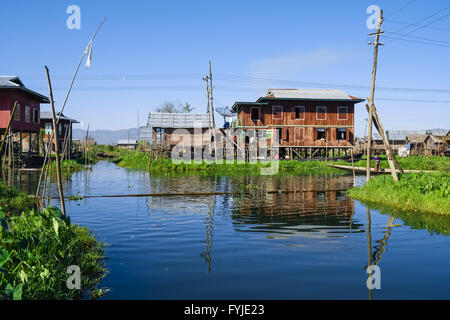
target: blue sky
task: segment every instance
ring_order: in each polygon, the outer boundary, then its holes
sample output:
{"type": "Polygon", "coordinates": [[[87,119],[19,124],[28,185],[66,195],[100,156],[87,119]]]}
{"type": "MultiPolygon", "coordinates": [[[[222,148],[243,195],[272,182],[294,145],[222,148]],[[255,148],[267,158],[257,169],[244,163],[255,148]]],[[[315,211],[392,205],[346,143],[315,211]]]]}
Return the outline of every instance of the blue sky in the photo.
{"type": "MultiPolygon", "coordinates": [[[[123,129],[137,126],[137,112],[139,108],[140,124],[144,126],[148,112],[153,111],[165,101],[180,103],[189,102],[199,114],[206,111],[205,84],[201,77],[208,73],[208,61],[212,60],[216,105],[230,106],[236,101],[254,101],[270,88],[342,88],[349,94],[364,98],[368,96],[373,62],[373,47],[367,44],[370,30],[366,26],[368,5],[377,5],[384,10],[386,36],[399,37],[394,32],[406,34],[419,27],[413,26],[404,30],[406,22],[412,23],[429,16],[450,5],[447,0],[349,1],[123,1],[29,1],[17,0],[2,3],[0,17],[2,22],[0,59],[2,75],[18,75],[28,87],[44,94],[48,93],[45,80],[44,65],[50,67],[57,109],[60,108],[77,63],[90,38],[103,17],[107,20],[94,41],[92,65],[88,70],[82,67],[66,108],[66,114],[83,122],[84,129],[89,124],[91,129],[123,129]],[[74,4],[81,8],[81,30],[71,30],[66,27],[67,7],[74,4]]],[[[416,24],[428,26],[408,35],[418,37],[398,39],[380,47],[375,101],[387,130],[450,127],[450,44],[450,7],[416,24]],[[447,90],[442,92],[427,91],[395,90],[385,88],[414,88],[447,90]],[[422,38],[438,40],[440,45],[432,45],[422,38]],[[426,44],[403,39],[427,42],[426,44]]],[[[364,105],[359,103],[356,113],[356,135],[364,135],[366,114],[364,105]]],[[[381,42],[390,42],[383,36],[381,42]]]]}

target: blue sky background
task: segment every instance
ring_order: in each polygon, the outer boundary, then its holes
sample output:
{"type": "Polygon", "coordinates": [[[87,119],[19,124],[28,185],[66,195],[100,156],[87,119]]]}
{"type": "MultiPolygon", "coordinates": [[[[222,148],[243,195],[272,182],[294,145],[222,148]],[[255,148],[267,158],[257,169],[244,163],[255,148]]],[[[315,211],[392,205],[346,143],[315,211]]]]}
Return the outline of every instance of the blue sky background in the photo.
{"type": "MultiPolygon", "coordinates": [[[[82,67],[66,108],[65,114],[83,122],[84,129],[89,124],[91,129],[123,129],[137,126],[137,110],[139,109],[141,126],[145,124],[148,112],[153,111],[165,101],[180,103],[189,102],[199,114],[206,111],[205,84],[201,77],[208,73],[208,60],[212,60],[216,106],[230,106],[236,101],[254,101],[270,88],[342,88],[349,94],[364,98],[368,96],[373,62],[373,47],[369,45],[366,7],[375,4],[384,9],[386,36],[399,37],[394,33],[408,25],[398,22],[416,22],[449,6],[448,0],[348,1],[81,1],[25,1],[2,1],[0,15],[1,26],[0,75],[18,75],[29,88],[47,95],[44,66],[50,67],[57,109],[60,108],[77,63],[91,36],[104,16],[107,20],[94,42],[92,66],[88,69],[82,67]],[[66,8],[73,3],[81,8],[81,30],[68,30],[66,8]],[[253,78],[288,80],[295,82],[257,80],[253,78]],[[318,83],[309,86],[303,82],[318,83]]],[[[402,38],[380,47],[377,88],[412,88],[445,90],[440,92],[383,89],[376,92],[375,101],[387,130],[450,127],[450,7],[434,16],[417,24],[425,25],[439,18],[440,20],[409,35],[442,41],[434,45],[403,40],[425,41],[418,38],[402,38]]],[[[359,104],[356,113],[356,136],[364,136],[366,112],[363,104],[359,104]]],[[[419,27],[413,26],[400,32],[405,34],[419,27]]],[[[385,36],[381,42],[389,42],[385,36]]]]}

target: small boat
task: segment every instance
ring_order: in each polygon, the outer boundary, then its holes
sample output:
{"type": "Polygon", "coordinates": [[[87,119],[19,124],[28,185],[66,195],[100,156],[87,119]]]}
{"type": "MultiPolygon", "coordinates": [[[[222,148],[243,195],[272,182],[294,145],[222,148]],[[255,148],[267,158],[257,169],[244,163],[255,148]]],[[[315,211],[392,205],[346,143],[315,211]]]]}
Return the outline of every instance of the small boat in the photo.
{"type": "MultiPolygon", "coordinates": [[[[328,166],[335,168],[349,171],[362,172],[367,172],[366,167],[361,167],[353,166],[355,167],[350,166],[342,165],[331,164],[327,163],[328,166]]],[[[376,170],[375,168],[371,168],[370,171],[374,174],[387,174],[391,173],[391,169],[384,169],[376,170]]],[[[427,170],[403,170],[403,173],[415,173],[428,172],[428,173],[432,172],[436,172],[437,171],[427,170]]],[[[396,169],[396,172],[398,173],[402,172],[398,169],[396,169]]]]}

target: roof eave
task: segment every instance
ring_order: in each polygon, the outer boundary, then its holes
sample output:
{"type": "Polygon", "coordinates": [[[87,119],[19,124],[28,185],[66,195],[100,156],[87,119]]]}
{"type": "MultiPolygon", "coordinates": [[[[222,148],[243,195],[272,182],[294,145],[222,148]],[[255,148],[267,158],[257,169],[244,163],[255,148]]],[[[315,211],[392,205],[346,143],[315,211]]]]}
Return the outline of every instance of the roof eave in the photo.
{"type": "Polygon", "coordinates": [[[315,98],[295,98],[267,97],[261,97],[256,101],[259,102],[265,100],[286,100],[305,101],[317,101],[336,102],[350,102],[357,103],[365,101],[365,99],[359,99],[361,98],[355,99],[322,99],[324,98],[319,99],[315,98]]]}
{"type": "Polygon", "coordinates": [[[38,98],[39,98],[40,103],[50,103],[50,102],[49,98],[34,91],[27,88],[18,86],[19,87],[0,87],[0,89],[7,90],[22,90],[38,98]]]}

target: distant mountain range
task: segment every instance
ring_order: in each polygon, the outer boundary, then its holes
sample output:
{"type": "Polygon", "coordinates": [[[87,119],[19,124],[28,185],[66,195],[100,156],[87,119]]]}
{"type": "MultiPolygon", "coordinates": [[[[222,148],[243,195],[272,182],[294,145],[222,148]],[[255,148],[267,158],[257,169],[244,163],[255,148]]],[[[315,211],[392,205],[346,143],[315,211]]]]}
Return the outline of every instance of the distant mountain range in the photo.
{"type": "MultiPolygon", "coordinates": [[[[138,139],[138,128],[129,128],[131,129],[113,130],[95,130],[89,131],[89,136],[93,138],[98,144],[116,144],[118,140],[125,139],[125,140],[130,139],[138,139]]],[[[86,135],[86,130],[78,129],[73,129],[73,139],[77,140],[81,140],[85,139],[86,135]]]]}

